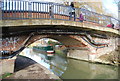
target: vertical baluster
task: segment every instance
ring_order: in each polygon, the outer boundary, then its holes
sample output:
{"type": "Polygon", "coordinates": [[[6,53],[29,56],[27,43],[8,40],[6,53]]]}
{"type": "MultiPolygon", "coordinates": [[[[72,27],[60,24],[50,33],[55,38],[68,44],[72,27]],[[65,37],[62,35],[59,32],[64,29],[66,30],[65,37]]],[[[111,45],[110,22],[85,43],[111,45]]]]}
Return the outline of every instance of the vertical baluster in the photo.
{"type": "Polygon", "coordinates": [[[57,7],[56,3],[53,8],[54,17],[54,19],[56,15],[55,15],[57,11],[56,7],[57,7]]]}
{"type": "Polygon", "coordinates": [[[46,19],[47,17],[47,3],[46,5],[46,19]]]}
{"type": "Polygon", "coordinates": [[[45,4],[41,3],[41,8],[42,12],[41,15],[42,13],[42,18],[44,18],[44,5],[45,4]]]}
{"type": "Polygon", "coordinates": [[[41,3],[39,4],[40,6],[39,10],[40,8],[39,12],[39,16],[40,16],[39,18],[41,18],[41,8],[41,3]]]}
{"type": "Polygon", "coordinates": [[[65,16],[64,12],[66,8],[63,6],[63,18],[65,21],[65,16]]]}
{"type": "Polygon", "coordinates": [[[45,5],[45,19],[46,17],[46,3],[45,5]]]}
{"type": "Polygon", "coordinates": [[[14,19],[14,13],[13,4],[13,0],[12,1],[11,6],[12,4],[11,15],[11,19],[14,19]]]}
{"type": "Polygon", "coordinates": [[[46,3],[44,3],[44,18],[46,18],[46,3]]]}
{"type": "Polygon", "coordinates": [[[67,7],[63,6],[63,18],[65,21],[65,12],[66,8],[67,7]]]}
{"type": "Polygon", "coordinates": [[[19,1],[17,1],[17,12],[18,20],[20,17],[19,6],[19,1]]]}
{"type": "Polygon", "coordinates": [[[48,18],[48,4],[46,4],[46,11],[47,17],[45,18],[48,18]]]}
{"type": "MultiPolygon", "coordinates": [[[[59,4],[58,6],[59,14],[60,18],[58,17],[60,20],[61,18],[61,14],[60,16],[61,12],[59,4]]],[[[58,15],[57,14],[57,16],[58,16],[58,15]]]]}
{"type": "Polygon", "coordinates": [[[44,14],[43,12],[44,15],[44,19],[46,16],[46,4],[44,2],[44,14]]]}
{"type": "Polygon", "coordinates": [[[10,0],[9,0],[9,4],[8,13],[8,19],[10,19],[10,0]]]}
{"type": "Polygon", "coordinates": [[[53,18],[55,18],[56,8],[56,4],[53,4],[53,18]]]}
{"type": "Polygon", "coordinates": [[[22,4],[20,0],[20,19],[22,19],[22,4]]]}
{"type": "Polygon", "coordinates": [[[63,15],[64,9],[63,11],[64,7],[62,6],[61,5],[62,9],[62,19],[64,19],[64,13],[63,15]]]}
{"type": "Polygon", "coordinates": [[[39,5],[38,7],[39,3],[38,1],[37,6],[37,20],[39,17],[39,5]]]}
{"type": "Polygon", "coordinates": [[[38,3],[38,19],[40,16],[39,17],[40,10],[39,6],[40,8],[40,3],[38,3]]]}
{"type": "Polygon", "coordinates": [[[2,21],[3,18],[4,20],[4,15],[5,11],[4,13],[4,8],[5,4],[4,6],[5,1],[4,0],[2,1],[1,2],[2,5],[0,9],[1,17],[0,15],[2,21]]]}
{"type": "Polygon", "coordinates": [[[50,9],[50,4],[48,4],[48,18],[50,18],[50,12],[49,7],[50,9]]]}
{"type": "Polygon", "coordinates": [[[25,1],[23,1],[23,19],[25,19],[25,10],[24,7],[25,9],[24,5],[25,1]]]}
{"type": "Polygon", "coordinates": [[[56,18],[57,20],[57,16],[59,13],[59,6],[57,4],[57,9],[56,18]]]}
{"type": "Polygon", "coordinates": [[[28,6],[27,3],[29,2],[25,1],[25,18],[28,19],[28,13],[27,6],[28,6]]]}
{"type": "Polygon", "coordinates": [[[37,20],[37,15],[38,11],[37,2],[35,3],[36,7],[36,18],[37,20]]]}
{"type": "Polygon", "coordinates": [[[43,13],[41,14],[43,14],[43,18],[45,18],[45,5],[46,4],[42,3],[43,7],[42,5],[43,9],[43,13]]]}
{"type": "Polygon", "coordinates": [[[59,11],[59,5],[57,5],[57,7],[56,19],[59,17],[57,15],[60,14],[59,11]]]}
{"type": "Polygon", "coordinates": [[[35,6],[34,8],[34,1],[33,4],[33,11],[32,12],[33,14],[32,15],[34,19],[34,12],[35,14],[34,10],[35,6]]]}
{"type": "Polygon", "coordinates": [[[37,7],[37,20],[38,18],[38,2],[36,3],[37,7]]]}
{"type": "Polygon", "coordinates": [[[61,6],[60,5],[61,9],[61,19],[63,19],[63,7],[61,6]]]}
{"type": "Polygon", "coordinates": [[[60,8],[60,14],[62,20],[62,10],[61,6],[59,6],[60,8]]]}
{"type": "Polygon", "coordinates": [[[14,19],[16,19],[16,0],[14,2],[14,19]]]}
{"type": "Polygon", "coordinates": [[[48,4],[46,4],[46,18],[48,18],[48,4]]]}
{"type": "Polygon", "coordinates": [[[43,15],[44,13],[44,19],[46,17],[45,8],[46,4],[44,3],[43,2],[44,7],[44,11],[43,15]]]}
{"type": "Polygon", "coordinates": [[[36,17],[37,13],[37,4],[35,2],[35,20],[37,16],[36,17]]]}
{"type": "Polygon", "coordinates": [[[50,4],[48,4],[48,18],[50,18],[50,4]]]}
{"type": "Polygon", "coordinates": [[[4,1],[0,1],[1,6],[0,9],[0,20],[2,20],[4,16],[4,1]]]}

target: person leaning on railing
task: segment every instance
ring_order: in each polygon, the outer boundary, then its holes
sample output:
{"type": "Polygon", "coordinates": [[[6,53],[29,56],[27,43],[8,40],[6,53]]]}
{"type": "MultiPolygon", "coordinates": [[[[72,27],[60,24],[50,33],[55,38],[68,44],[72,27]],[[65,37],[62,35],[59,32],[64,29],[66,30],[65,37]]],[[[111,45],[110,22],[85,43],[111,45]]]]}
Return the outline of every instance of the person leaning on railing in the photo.
{"type": "Polygon", "coordinates": [[[73,14],[74,18],[74,22],[76,18],[75,13],[74,3],[72,2],[71,2],[69,15],[70,15],[69,21],[70,20],[71,20],[73,14]]]}
{"type": "Polygon", "coordinates": [[[111,23],[106,26],[114,29],[114,25],[115,24],[111,23]]]}

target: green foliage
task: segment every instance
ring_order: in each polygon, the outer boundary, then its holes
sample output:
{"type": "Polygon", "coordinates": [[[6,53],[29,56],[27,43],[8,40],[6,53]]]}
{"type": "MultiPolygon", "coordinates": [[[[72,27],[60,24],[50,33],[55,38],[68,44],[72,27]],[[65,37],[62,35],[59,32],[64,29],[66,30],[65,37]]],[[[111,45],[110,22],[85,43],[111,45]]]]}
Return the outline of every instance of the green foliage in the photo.
{"type": "Polygon", "coordinates": [[[11,73],[7,73],[3,74],[1,77],[0,75],[0,79],[5,78],[13,74],[11,73]]]}
{"type": "Polygon", "coordinates": [[[48,44],[51,45],[55,46],[56,45],[62,45],[62,43],[56,42],[50,40],[49,42],[48,40],[48,44]]]}

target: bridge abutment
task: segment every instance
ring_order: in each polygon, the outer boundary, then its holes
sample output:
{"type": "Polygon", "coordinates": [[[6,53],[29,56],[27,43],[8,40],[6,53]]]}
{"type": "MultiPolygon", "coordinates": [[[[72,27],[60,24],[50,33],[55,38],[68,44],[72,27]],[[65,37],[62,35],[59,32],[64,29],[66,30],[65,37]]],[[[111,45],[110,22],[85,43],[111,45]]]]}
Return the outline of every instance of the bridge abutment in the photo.
{"type": "Polygon", "coordinates": [[[93,38],[95,42],[99,43],[103,43],[108,44],[103,47],[98,47],[100,46],[94,47],[96,46],[91,45],[87,42],[83,40],[79,37],[78,36],[74,36],[74,38],[80,41],[86,45],[87,45],[88,49],[89,50],[70,50],[69,49],[68,54],[67,56],[71,58],[82,60],[93,62],[97,62],[107,64],[118,65],[119,57],[118,58],[119,54],[119,51],[115,51],[119,49],[118,47],[119,45],[119,41],[118,43],[119,38],[115,37],[109,37],[109,39],[94,38],[93,38]]]}
{"type": "Polygon", "coordinates": [[[8,59],[0,60],[0,75],[7,73],[14,73],[14,68],[15,64],[16,56],[15,57],[8,59]]]}

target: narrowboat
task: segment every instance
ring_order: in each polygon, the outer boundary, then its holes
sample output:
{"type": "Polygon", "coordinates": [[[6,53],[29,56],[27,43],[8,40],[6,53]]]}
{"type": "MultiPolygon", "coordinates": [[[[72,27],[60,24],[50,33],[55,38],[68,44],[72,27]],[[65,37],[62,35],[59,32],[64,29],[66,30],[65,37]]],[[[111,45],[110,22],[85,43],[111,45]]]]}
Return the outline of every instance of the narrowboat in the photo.
{"type": "Polygon", "coordinates": [[[54,52],[53,46],[48,46],[50,45],[45,46],[41,45],[43,46],[33,46],[33,51],[42,53],[43,54],[47,54],[47,56],[53,56],[55,51],[54,52]]]}

